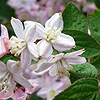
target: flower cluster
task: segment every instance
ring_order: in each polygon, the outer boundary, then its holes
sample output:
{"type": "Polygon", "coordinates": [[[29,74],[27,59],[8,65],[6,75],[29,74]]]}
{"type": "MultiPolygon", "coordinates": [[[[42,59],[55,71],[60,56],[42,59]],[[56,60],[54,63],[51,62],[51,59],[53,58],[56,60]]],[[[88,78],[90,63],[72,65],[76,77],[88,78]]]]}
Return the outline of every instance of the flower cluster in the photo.
{"type": "Polygon", "coordinates": [[[73,67],[72,68],[71,64],[82,64],[86,62],[86,58],[78,56],[85,52],[85,50],[84,49],[69,53],[64,54],[63,51],[66,51],[75,48],[75,43],[74,38],[70,36],[63,33],[62,34],[63,26],[62,13],[56,13],[46,22],[44,26],[37,22],[29,21],[25,21],[24,24],[18,19],[14,18],[11,19],[11,24],[14,30],[16,36],[12,36],[9,40],[8,32],[5,26],[1,25],[0,49],[0,57],[1,57],[7,54],[12,55],[17,59],[18,59],[18,61],[10,60],[8,60],[7,64],[4,64],[4,63],[0,61],[0,99],[6,99],[10,97],[11,97],[15,100],[25,100],[28,96],[39,88],[42,88],[38,91],[37,95],[43,98],[47,98],[47,100],[51,100],[57,95],[65,89],[71,84],[70,81],[69,77],[70,75],[69,71],[71,71],[73,67]],[[28,77],[31,77],[26,73],[29,72],[32,76],[33,74],[33,78],[29,79],[28,77]],[[54,52],[58,53],[55,55],[53,55],[53,51],[54,52]],[[41,78],[37,78],[40,74],[41,78]],[[27,71],[27,72],[24,71],[28,70],[27,71]]]}
{"type": "Polygon", "coordinates": [[[47,19],[48,19],[55,13],[63,10],[64,9],[64,5],[62,4],[62,0],[51,0],[53,1],[49,0],[9,0],[8,3],[11,7],[15,9],[17,17],[21,20],[30,20],[37,21],[43,24],[45,23],[47,19]]]}

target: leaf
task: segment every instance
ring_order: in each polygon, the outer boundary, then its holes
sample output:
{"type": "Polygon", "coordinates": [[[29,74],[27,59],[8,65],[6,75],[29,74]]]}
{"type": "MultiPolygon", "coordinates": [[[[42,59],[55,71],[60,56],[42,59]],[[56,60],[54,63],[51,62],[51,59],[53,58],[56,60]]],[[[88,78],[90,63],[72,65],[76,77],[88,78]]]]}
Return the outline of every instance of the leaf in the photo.
{"type": "Polygon", "coordinates": [[[96,40],[100,43],[100,19],[97,17],[93,15],[89,14],[88,17],[88,22],[91,33],[96,40]]]}
{"type": "Polygon", "coordinates": [[[6,55],[2,57],[1,56],[0,61],[1,61],[5,63],[7,63],[7,61],[11,59],[12,60],[18,61],[19,60],[10,55],[6,55]]]}
{"type": "Polygon", "coordinates": [[[78,9],[78,7],[77,9],[73,3],[69,3],[68,5],[63,12],[62,16],[63,16],[64,25],[64,29],[76,30],[85,31],[83,32],[88,32],[87,22],[86,21],[85,17],[78,9]]]}
{"type": "Polygon", "coordinates": [[[94,0],[95,3],[98,8],[100,8],[100,0],[94,0]]]}
{"type": "Polygon", "coordinates": [[[99,97],[100,93],[98,91],[98,81],[96,79],[92,79],[91,77],[91,79],[87,78],[88,79],[81,79],[77,81],[73,84],[71,85],[73,86],[71,86],[63,92],[61,93],[57,96],[56,97],[54,100],[100,100],[100,95],[99,97]]]}
{"type": "Polygon", "coordinates": [[[99,71],[100,69],[100,57],[99,57],[95,59],[96,60],[91,63],[94,65],[99,71]]]}
{"type": "Polygon", "coordinates": [[[84,48],[85,49],[85,53],[84,53],[81,55],[87,58],[90,58],[98,55],[99,53],[100,55],[100,45],[91,37],[87,34],[83,32],[74,30],[63,30],[63,33],[70,35],[75,39],[76,44],[76,48],[72,49],[72,51],[74,51],[79,50],[84,48]]]}
{"type": "Polygon", "coordinates": [[[36,95],[37,91],[36,92],[30,95],[30,99],[28,100],[44,100],[36,95]]]}
{"type": "Polygon", "coordinates": [[[100,9],[98,9],[94,11],[94,15],[98,17],[99,19],[100,17],[100,9]]]}
{"type": "Polygon", "coordinates": [[[97,78],[98,72],[97,74],[97,69],[95,68],[96,67],[89,63],[83,63],[85,64],[72,65],[73,67],[73,71],[71,73],[71,78],[72,82],[77,80],[81,78],[89,78],[87,77],[93,78],[97,78]]]}

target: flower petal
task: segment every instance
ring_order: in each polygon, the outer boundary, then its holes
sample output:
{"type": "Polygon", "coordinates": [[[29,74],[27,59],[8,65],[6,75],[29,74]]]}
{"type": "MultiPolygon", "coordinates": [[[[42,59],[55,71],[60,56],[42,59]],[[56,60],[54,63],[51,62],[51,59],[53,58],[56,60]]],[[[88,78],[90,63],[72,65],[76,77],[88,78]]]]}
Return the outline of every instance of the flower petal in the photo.
{"type": "Polygon", "coordinates": [[[57,64],[53,64],[50,69],[49,71],[49,75],[52,76],[56,76],[58,72],[57,64]]]}
{"type": "Polygon", "coordinates": [[[44,57],[42,58],[46,58],[50,56],[51,56],[52,52],[53,52],[52,45],[48,42],[45,40],[40,40],[42,41],[38,42],[37,47],[38,45],[39,52],[39,56],[44,57]]]}
{"type": "Polygon", "coordinates": [[[52,57],[49,61],[49,63],[54,63],[60,60],[61,60],[64,55],[64,53],[59,53],[61,54],[58,54],[54,56],[52,56],[52,57]]]}
{"type": "Polygon", "coordinates": [[[25,48],[21,55],[21,65],[22,69],[24,69],[30,65],[31,63],[31,56],[30,52],[26,49],[25,48]]]}
{"type": "Polygon", "coordinates": [[[20,62],[19,61],[9,60],[7,62],[7,67],[10,72],[14,74],[14,73],[18,73],[22,71],[20,62]]]}
{"type": "Polygon", "coordinates": [[[75,47],[75,42],[73,38],[71,36],[63,34],[62,32],[59,36],[58,35],[55,41],[55,42],[52,43],[54,48],[59,51],[63,51],[70,50],[70,49],[75,47]]]}
{"type": "Polygon", "coordinates": [[[8,70],[7,69],[6,65],[2,62],[0,60],[0,72],[4,72],[8,70]]]}
{"type": "Polygon", "coordinates": [[[86,51],[83,49],[79,50],[74,52],[68,53],[64,55],[64,58],[73,57],[80,55],[86,51]]]}
{"type": "Polygon", "coordinates": [[[3,38],[7,37],[5,38],[9,38],[8,32],[6,27],[5,26],[1,24],[1,37],[3,38]]]}
{"type": "Polygon", "coordinates": [[[40,38],[44,39],[46,37],[45,34],[44,30],[44,26],[39,23],[32,21],[25,21],[24,23],[25,27],[29,26],[33,26],[36,25],[36,31],[37,35],[39,38],[40,40],[40,38]]]}
{"type": "Polygon", "coordinates": [[[28,46],[28,49],[30,53],[31,53],[34,60],[37,60],[39,56],[38,53],[38,49],[36,44],[32,42],[29,42],[27,46],[28,46]]]}
{"type": "Polygon", "coordinates": [[[33,71],[37,72],[34,74],[41,75],[48,71],[51,67],[52,63],[48,63],[48,62],[42,59],[43,60],[40,60],[37,64],[30,66],[33,67],[35,66],[37,68],[33,71]]]}
{"type": "Polygon", "coordinates": [[[71,57],[66,59],[66,61],[70,64],[82,64],[86,62],[86,59],[84,57],[80,57],[79,56],[75,57],[71,57]]]}
{"type": "Polygon", "coordinates": [[[27,88],[33,88],[33,87],[29,82],[29,81],[19,74],[14,74],[13,76],[14,80],[20,84],[21,85],[27,88]]]}
{"type": "Polygon", "coordinates": [[[57,13],[55,14],[46,22],[45,27],[46,28],[49,26],[53,27],[51,28],[55,27],[63,29],[63,25],[62,14],[61,13],[57,13]]]}
{"type": "Polygon", "coordinates": [[[7,52],[4,41],[0,36],[0,58],[6,54],[7,52]]]}
{"type": "Polygon", "coordinates": [[[37,92],[37,96],[39,96],[43,98],[46,98],[46,94],[48,93],[48,88],[45,88],[45,87],[41,89],[37,92]]]}
{"type": "Polygon", "coordinates": [[[26,27],[24,32],[25,34],[25,40],[28,42],[32,42],[30,41],[35,42],[37,37],[36,30],[36,25],[32,26],[29,27],[29,26],[26,27]]]}
{"type": "Polygon", "coordinates": [[[24,31],[22,30],[24,30],[22,22],[18,19],[14,18],[11,19],[11,24],[17,37],[23,39],[24,39],[24,31]]]}

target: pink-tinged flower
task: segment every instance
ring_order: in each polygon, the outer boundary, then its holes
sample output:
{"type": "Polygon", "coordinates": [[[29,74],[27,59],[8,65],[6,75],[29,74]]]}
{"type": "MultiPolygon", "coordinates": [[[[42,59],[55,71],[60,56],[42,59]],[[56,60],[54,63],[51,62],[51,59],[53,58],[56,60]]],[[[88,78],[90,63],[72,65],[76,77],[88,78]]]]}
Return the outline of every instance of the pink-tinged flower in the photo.
{"type": "Polygon", "coordinates": [[[42,48],[41,53],[41,55],[44,55],[49,49],[49,54],[52,54],[53,50],[53,48],[59,51],[63,51],[68,50],[75,47],[75,42],[73,38],[71,36],[67,35],[66,35],[61,32],[63,28],[63,24],[62,15],[61,13],[57,13],[55,14],[46,22],[45,27],[43,26],[39,23],[30,21],[26,21],[25,24],[26,26],[30,26],[28,25],[33,26],[35,23],[36,27],[36,30],[38,37],[42,39],[40,43],[41,46],[40,47],[42,48]]]}
{"type": "Polygon", "coordinates": [[[33,88],[29,88],[21,87],[15,89],[13,95],[12,96],[13,100],[26,100],[26,99],[29,95],[30,94],[34,93],[39,87],[39,84],[38,84],[36,79],[31,79],[29,80],[30,84],[34,87],[33,88]]]}
{"type": "MultiPolygon", "coordinates": [[[[57,78],[53,77],[50,77],[49,75],[45,75],[41,77],[43,78],[39,79],[42,80],[39,82],[42,82],[41,87],[41,88],[37,93],[38,96],[47,100],[53,100],[55,97],[57,95],[62,92],[62,91],[67,88],[64,83],[60,81],[57,81],[57,78]],[[65,88],[63,87],[65,86],[65,88]]],[[[69,82],[68,80],[67,82],[69,82]]]]}
{"type": "Polygon", "coordinates": [[[83,57],[78,56],[85,52],[85,50],[83,49],[78,51],[77,51],[65,54],[63,53],[58,54],[54,56],[53,57],[50,62],[50,63],[54,63],[51,67],[49,71],[49,74],[52,76],[54,76],[58,74],[58,72],[60,76],[63,75],[69,75],[69,72],[72,68],[73,67],[69,64],[82,64],[86,62],[86,59],[83,57]]]}
{"type": "Polygon", "coordinates": [[[9,47],[9,38],[7,28],[3,25],[1,23],[1,31],[0,44],[0,57],[5,56],[3,55],[7,54],[9,47]]]}
{"type": "Polygon", "coordinates": [[[60,0],[52,0],[54,1],[48,0],[39,0],[41,1],[33,0],[8,0],[8,4],[15,9],[17,17],[18,18],[21,20],[25,20],[25,19],[33,21],[37,21],[43,24],[45,24],[46,20],[50,18],[53,14],[61,11],[64,9],[64,6],[62,2],[64,1],[60,0]]]}
{"type": "MultiPolygon", "coordinates": [[[[30,52],[32,51],[29,51],[33,49],[34,48],[30,48],[36,44],[34,43],[36,40],[36,31],[35,33],[36,29],[36,25],[34,25],[30,27],[25,25],[25,30],[24,27],[21,21],[17,19],[13,18],[11,20],[11,24],[14,30],[17,37],[13,36],[10,38],[10,52],[16,56],[20,54],[21,54],[21,63],[23,68],[24,66],[24,68],[29,65],[30,65],[31,61],[31,58],[32,56],[30,52]]],[[[35,54],[35,50],[33,50],[34,52],[33,53],[35,54]]]]}
{"type": "Polygon", "coordinates": [[[11,7],[18,9],[24,9],[31,10],[33,6],[36,1],[37,0],[9,0],[8,3],[11,7]]]}
{"type": "Polygon", "coordinates": [[[0,92],[0,99],[10,98],[9,97],[11,96],[16,84],[16,82],[21,85],[28,88],[32,88],[32,86],[27,79],[26,79],[20,74],[21,70],[20,64],[19,60],[18,62],[12,60],[8,60],[7,65],[7,66],[2,62],[0,60],[0,89],[1,87],[0,92]]]}

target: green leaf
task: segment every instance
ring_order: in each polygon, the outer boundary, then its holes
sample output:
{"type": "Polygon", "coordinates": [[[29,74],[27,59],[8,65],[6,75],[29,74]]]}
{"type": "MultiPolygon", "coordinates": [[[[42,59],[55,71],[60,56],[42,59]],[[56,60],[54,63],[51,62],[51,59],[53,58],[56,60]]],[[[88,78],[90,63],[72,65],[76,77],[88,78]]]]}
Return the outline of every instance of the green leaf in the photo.
{"type": "Polygon", "coordinates": [[[100,43],[100,19],[97,17],[93,15],[89,14],[88,17],[88,22],[91,33],[96,40],[100,43]]]}
{"type": "Polygon", "coordinates": [[[96,60],[91,63],[94,65],[99,71],[100,69],[100,57],[99,57],[95,59],[96,60]]]}
{"type": "Polygon", "coordinates": [[[100,8],[100,0],[94,0],[95,3],[98,8],[100,8]]]}
{"type": "Polygon", "coordinates": [[[73,66],[73,70],[72,73],[70,73],[74,75],[74,77],[71,77],[72,78],[71,80],[72,80],[72,82],[77,80],[77,79],[80,79],[80,78],[88,78],[88,77],[91,77],[91,78],[97,78],[98,73],[97,73],[97,69],[95,68],[96,67],[89,63],[79,64],[78,65],[72,65],[73,66]],[[75,80],[76,79],[76,80],[75,80]]]}
{"type": "Polygon", "coordinates": [[[100,9],[98,9],[94,11],[94,15],[98,17],[99,19],[100,17],[100,9]]]}
{"type": "Polygon", "coordinates": [[[64,29],[76,30],[85,31],[83,32],[88,32],[87,22],[86,21],[85,17],[78,9],[78,7],[77,9],[73,3],[69,3],[68,5],[63,12],[62,16],[63,16],[64,25],[64,29]]]}
{"type": "Polygon", "coordinates": [[[44,100],[36,95],[37,94],[37,90],[36,92],[30,95],[30,99],[28,100],[44,100]]]}
{"type": "Polygon", "coordinates": [[[1,61],[5,63],[7,63],[8,60],[13,60],[18,61],[18,59],[17,59],[11,55],[6,55],[2,57],[1,56],[0,61],[1,61]]]}
{"type": "Polygon", "coordinates": [[[81,79],[77,81],[73,84],[71,85],[73,86],[71,86],[63,92],[61,93],[57,96],[56,97],[54,100],[100,100],[100,95],[99,97],[100,93],[98,91],[98,81],[95,79],[81,79]]]}
{"type": "Polygon", "coordinates": [[[86,50],[85,53],[84,53],[81,55],[87,58],[90,58],[98,55],[99,53],[100,55],[100,46],[92,37],[85,33],[80,31],[72,30],[63,30],[63,33],[70,35],[75,39],[76,44],[76,48],[72,49],[72,51],[76,51],[77,50],[85,48],[84,49],[86,50]]]}

